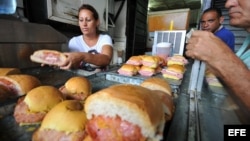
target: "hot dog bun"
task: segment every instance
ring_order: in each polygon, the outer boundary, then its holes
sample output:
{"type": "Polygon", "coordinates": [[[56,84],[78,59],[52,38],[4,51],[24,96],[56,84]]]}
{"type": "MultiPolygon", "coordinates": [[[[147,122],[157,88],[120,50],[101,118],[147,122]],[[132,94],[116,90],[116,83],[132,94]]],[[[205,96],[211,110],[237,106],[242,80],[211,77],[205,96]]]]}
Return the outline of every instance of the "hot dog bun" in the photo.
{"type": "Polygon", "coordinates": [[[62,63],[66,60],[66,56],[61,52],[54,50],[49,50],[46,49],[42,50],[38,50],[33,53],[30,57],[31,61],[38,63],[50,65],[58,65],[62,63]]]}

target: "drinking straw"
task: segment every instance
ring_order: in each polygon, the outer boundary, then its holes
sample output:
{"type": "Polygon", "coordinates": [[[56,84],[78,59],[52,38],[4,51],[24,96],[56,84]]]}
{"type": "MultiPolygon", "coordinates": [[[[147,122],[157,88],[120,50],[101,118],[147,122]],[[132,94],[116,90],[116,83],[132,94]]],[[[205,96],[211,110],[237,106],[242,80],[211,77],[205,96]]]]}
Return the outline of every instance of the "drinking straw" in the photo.
{"type": "Polygon", "coordinates": [[[171,20],[169,30],[173,30],[173,26],[174,24],[173,20],[171,20]]]}

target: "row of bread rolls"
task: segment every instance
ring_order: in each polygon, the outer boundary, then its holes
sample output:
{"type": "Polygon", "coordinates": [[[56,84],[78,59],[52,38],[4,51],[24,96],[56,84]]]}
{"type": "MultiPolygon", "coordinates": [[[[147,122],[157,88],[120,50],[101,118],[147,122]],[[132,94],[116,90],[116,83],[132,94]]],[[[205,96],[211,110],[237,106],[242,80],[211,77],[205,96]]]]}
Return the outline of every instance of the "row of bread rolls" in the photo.
{"type": "Polygon", "coordinates": [[[171,57],[169,57],[167,62],[167,66],[161,70],[162,76],[165,78],[173,79],[175,80],[179,80],[183,79],[183,75],[184,75],[186,69],[185,66],[188,62],[186,58],[185,57],[181,55],[176,54],[171,57]]]}
{"type": "Polygon", "coordinates": [[[88,96],[87,97],[84,103],[77,100],[64,100],[51,109],[44,118],[39,128],[34,133],[32,139],[34,141],[48,141],[52,140],[57,141],[63,140],[65,141],[110,140],[120,141],[127,140],[139,140],[143,141],[156,140],[161,140],[163,137],[164,124],[172,118],[174,111],[174,106],[172,96],[172,91],[167,81],[160,78],[149,78],[140,84],[142,85],[122,84],[114,85],[100,90],[88,96]]]}
{"type": "MultiPolygon", "coordinates": [[[[171,94],[171,88],[165,80],[156,78],[148,79],[139,86],[127,84],[115,85],[90,95],[92,86],[86,77],[71,77],[64,85],[58,89],[52,86],[42,86],[37,78],[39,85],[37,85],[32,88],[31,87],[22,93],[23,97],[19,98],[14,110],[15,121],[21,125],[41,123],[41,126],[37,129],[33,135],[33,141],[45,140],[68,140],[72,141],[77,140],[96,140],[101,139],[114,140],[118,140],[117,138],[132,140],[136,137],[139,137],[134,140],[140,139],[143,140],[162,139],[164,123],[172,119],[174,106],[171,94]],[[133,134],[126,135],[131,128],[135,131],[133,134]],[[127,125],[128,129],[126,130],[118,125],[127,125]],[[116,131],[110,136],[106,133],[111,131],[116,131]],[[102,125],[110,127],[108,131],[102,125]],[[100,120],[103,124],[99,126],[99,122],[100,120]],[[86,100],[84,106],[82,100],[86,100]],[[119,106],[115,110],[113,106],[119,106]]],[[[28,75],[16,74],[24,80],[24,77],[33,79],[28,75]]],[[[18,80],[18,85],[22,86],[19,78],[18,80]]],[[[32,83],[32,81],[27,81],[26,84],[32,83]]],[[[10,77],[14,78],[15,74],[10,77]]]]}
{"type": "Polygon", "coordinates": [[[121,66],[122,67],[118,69],[118,73],[122,75],[129,76],[133,76],[139,74],[143,76],[151,76],[159,72],[160,72],[161,68],[165,63],[164,60],[157,56],[143,55],[139,55],[137,56],[132,56],[127,60],[125,64],[121,66]]]}
{"type": "Polygon", "coordinates": [[[48,112],[56,105],[61,102],[65,100],[73,100],[84,101],[92,92],[92,87],[90,82],[87,78],[80,76],[76,76],[68,79],[63,86],[62,85],[59,89],[53,86],[43,85],[34,88],[27,92],[27,94],[20,98],[19,98],[14,110],[14,117],[17,123],[21,125],[40,123],[48,112]]]}

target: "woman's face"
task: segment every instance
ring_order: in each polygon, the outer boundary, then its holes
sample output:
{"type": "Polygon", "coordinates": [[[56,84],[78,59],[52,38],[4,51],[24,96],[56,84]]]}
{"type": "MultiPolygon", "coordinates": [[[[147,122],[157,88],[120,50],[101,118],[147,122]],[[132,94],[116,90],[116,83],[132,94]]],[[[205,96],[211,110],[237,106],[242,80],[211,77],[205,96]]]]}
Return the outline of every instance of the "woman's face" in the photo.
{"type": "Polygon", "coordinates": [[[99,20],[97,20],[93,17],[93,13],[90,10],[84,9],[80,11],[79,14],[79,20],[78,22],[81,30],[84,35],[96,34],[96,31],[99,24],[99,20]]]}
{"type": "Polygon", "coordinates": [[[230,21],[230,25],[238,27],[245,28],[249,33],[250,31],[250,0],[227,0],[225,6],[229,11],[230,21]]]}

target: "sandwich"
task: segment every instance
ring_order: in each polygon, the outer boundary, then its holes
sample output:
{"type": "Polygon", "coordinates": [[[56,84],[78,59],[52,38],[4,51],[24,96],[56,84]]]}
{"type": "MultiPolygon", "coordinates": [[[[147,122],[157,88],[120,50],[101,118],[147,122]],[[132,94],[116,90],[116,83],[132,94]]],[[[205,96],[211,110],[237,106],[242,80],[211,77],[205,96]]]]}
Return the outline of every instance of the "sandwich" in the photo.
{"type": "Polygon", "coordinates": [[[129,64],[123,64],[117,71],[120,75],[131,76],[133,76],[137,74],[140,67],[138,66],[133,65],[129,64]]]}
{"type": "Polygon", "coordinates": [[[31,75],[23,74],[14,74],[12,75],[0,76],[0,85],[1,85],[9,89],[10,92],[11,90],[12,96],[12,97],[16,97],[24,95],[32,89],[36,87],[41,85],[41,84],[40,80],[35,77],[31,75]]]}
{"type": "Polygon", "coordinates": [[[173,56],[168,58],[167,66],[168,65],[169,66],[175,64],[181,65],[185,65],[189,62],[188,61],[184,56],[178,54],[174,54],[173,56]]]}
{"type": "Polygon", "coordinates": [[[53,65],[58,66],[60,64],[64,63],[66,59],[66,54],[65,56],[62,52],[54,50],[42,49],[44,50],[38,50],[34,52],[33,53],[30,57],[31,61],[38,63],[50,65],[53,65]]]}
{"type": "Polygon", "coordinates": [[[171,96],[172,96],[172,89],[170,85],[167,80],[163,79],[165,78],[154,77],[150,77],[152,78],[148,78],[143,81],[140,85],[146,88],[153,90],[158,90],[162,91],[171,96]]]}
{"type": "Polygon", "coordinates": [[[16,68],[0,68],[0,76],[2,76],[14,74],[21,74],[21,73],[20,69],[16,68]]]}
{"type": "Polygon", "coordinates": [[[14,109],[14,117],[16,121],[19,125],[27,125],[40,123],[48,112],[56,105],[64,100],[61,92],[56,88],[52,86],[40,86],[31,90],[23,97],[19,98],[17,103],[14,109]]]}
{"type": "Polygon", "coordinates": [[[65,98],[65,99],[86,100],[84,99],[92,93],[92,87],[91,83],[86,77],[80,76],[74,76],[76,77],[72,77],[66,81],[64,85],[59,88],[59,89],[63,94],[65,98]]]}
{"type": "Polygon", "coordinates": [[[131,56],[126,62],[126,64],[130,64],[133,65],[138,66],[142,65],[142,56],[138,55],[139,56],[131,56]]]}
{"type": "Polygon", "coordinates": [[[144,57],[143,55],[142,61],[142,65],[145,66],[153,68],[157,68],[159,66],[160,62],[160,57],[146,55],[144,57]]]}
{"type": "Polygon", "coordinates": [[[173,99],[172,90],[172,89],[169,83],[163,78],[156,77],[153,77],[146,79],[139,85],[154,91],[155,91],[154,93],[158,95],[161,99],[163,106],[165,114],[165,119],[166,121],[170,121],[172,119],[174,112],[175,108],[173,99]]]}
{"type": "Polygon", "coordinates": [[[156,73],[156,69],[154,68],[149,67],[145,66],[141,66],[139,71],[138,71],[140,75],[145,76],[152,76],[156,73]]]}
{"type": "Polygon", "coordinates": [[[89,96],[86,100],[84,105],[86,114],[88,121],[86,125],[86,131],[90,137],[94,140],[121,141],[125,140],[129,141],[131,140],[142,141],[151,140],[158,141],[163,138],[163,131],[165,122],[164,115],[163,107],[160,101],[160,97],[150,90],[141,86],[129,84],[117,84],[101,90],[89,96]]]}
{"type": "Polygon", "coordinates": [[[161,72],[163,77],[166,78],[177,80],[181,80],[183,77],[185,71],[185,67],[182,65],[175,64],[168,66],[168,67],[164,69],[163,68],[161,72]]]}
{"type": "Polygon", "coordinates": [[[76,100],[66,100],[58,104],[48,112],[46,116],[44,118],[39,128],[33,133],[32,137],[32,141],[82,141],[86,138],[85,125],[87,121],[86,115],[84,111],[83,105],[80,101],[76,100]]]}

